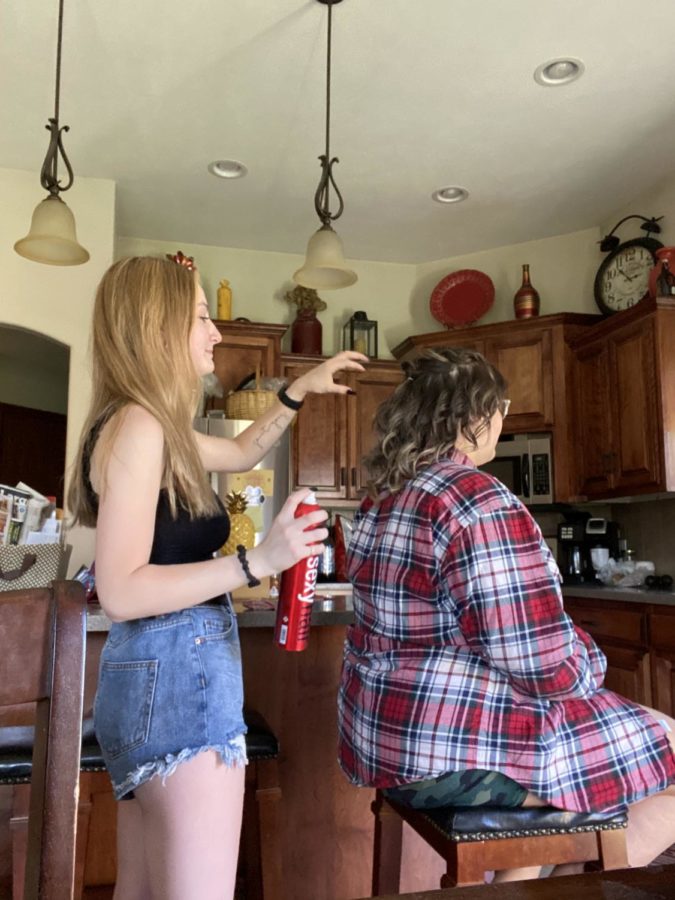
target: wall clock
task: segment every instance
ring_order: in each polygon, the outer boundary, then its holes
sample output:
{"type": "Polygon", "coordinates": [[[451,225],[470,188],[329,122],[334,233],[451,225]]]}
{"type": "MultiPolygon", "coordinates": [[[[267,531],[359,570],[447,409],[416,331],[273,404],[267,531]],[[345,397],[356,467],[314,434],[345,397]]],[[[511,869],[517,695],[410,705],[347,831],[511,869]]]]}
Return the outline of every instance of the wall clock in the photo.
{"type": "Polygon", "coordinates": [[[653,237],[641,237],[619,244],[602,262],[596,275],[594,286],[594,293],[596,302],[601,311],[606,315],[630,308],[647,296],[649,292],[649,274],[656,261],[655,252],[664,245],[653,237]]]}

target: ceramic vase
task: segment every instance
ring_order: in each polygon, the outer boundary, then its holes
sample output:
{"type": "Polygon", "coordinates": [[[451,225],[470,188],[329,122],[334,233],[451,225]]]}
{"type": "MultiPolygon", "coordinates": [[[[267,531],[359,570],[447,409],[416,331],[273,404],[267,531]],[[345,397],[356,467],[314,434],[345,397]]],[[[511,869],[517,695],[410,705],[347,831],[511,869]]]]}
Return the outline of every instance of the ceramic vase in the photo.
{"type": "Polygon", "coordinates": [[[662,271],[664,262],[667,262],[667,267],[672,276],[675,271],[675,245],[668,247],[663,247],[657,250],[655,254],[657,260],[649,275],[649,294],[652,298],[662,294],[658,284],[662,271]]]}
{"type": "Polygon", "coordinates": [[[522,282],[521,286],[514,296],[514,307],[515,317],[518,319],[534,317],[539,315],[540,303],[540,298],[538,293],[532,285],[530,279],[529,264],[522,264],[522,282]]]}
{"type": "Polygon", "coordinates": [[[314,310],[299,308],[291,329],[291,352],[308,355],[322,355],[322,326],[314,310]]]}

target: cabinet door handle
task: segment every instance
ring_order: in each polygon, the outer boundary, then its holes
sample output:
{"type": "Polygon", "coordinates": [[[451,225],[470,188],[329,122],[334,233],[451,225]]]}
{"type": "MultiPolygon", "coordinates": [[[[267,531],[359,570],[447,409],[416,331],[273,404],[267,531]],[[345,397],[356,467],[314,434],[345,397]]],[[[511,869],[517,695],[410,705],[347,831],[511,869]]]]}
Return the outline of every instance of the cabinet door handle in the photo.
{"type": "Polygon", "coordinates": [[[600,627],[596,621],[592,620],[585,619],[581,619],[579,624],[585,627],[596,628],[600,627]]]}
{"type": "Polygon", "coordinates": [[[346,466],[345,468],[344,466],[340,468],[340,487],[344,487],[346,483],[346,466]]]}
{"type": "Polygon", "coordinates": [[[357,471],[356,467],[352,467],[351,472],[351,485],[352,487],[356,487],[357,475],[357,471]]]}

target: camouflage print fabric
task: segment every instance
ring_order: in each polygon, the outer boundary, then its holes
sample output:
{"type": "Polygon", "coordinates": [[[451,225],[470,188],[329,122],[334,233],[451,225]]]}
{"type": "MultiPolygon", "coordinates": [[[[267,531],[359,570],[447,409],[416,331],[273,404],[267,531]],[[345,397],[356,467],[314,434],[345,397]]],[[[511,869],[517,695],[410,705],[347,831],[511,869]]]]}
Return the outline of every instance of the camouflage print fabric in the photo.
{"type": "Polygon", "coordinates": [[[475,769],[448,773],[428,779],[384,790],[383,793],[392,800],[415,809],[429,809],[447,806],[496,806],[514,808],[522,806],[527,794],[527,790],[510,778],[498,772],[475,769]]]}

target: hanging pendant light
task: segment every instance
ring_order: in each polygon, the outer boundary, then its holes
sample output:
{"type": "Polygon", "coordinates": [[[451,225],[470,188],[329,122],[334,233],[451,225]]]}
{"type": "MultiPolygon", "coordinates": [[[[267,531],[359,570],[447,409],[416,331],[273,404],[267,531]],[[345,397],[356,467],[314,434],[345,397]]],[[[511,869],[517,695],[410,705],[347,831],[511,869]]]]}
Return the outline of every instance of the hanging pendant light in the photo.
{"type": "Polygon", "coordinates": [[[77,241],[74,215],[58,194],[69,189],[74,181],[73,170],[63,147],[62,132],[69,130],[69,126],[59,127],[60,73],[63,12],[63,0],[59,0],[55,102],[55,116],[49,119],[46,127],[50,134],[49,146],[41,169],[40,180],[42,187],[49,192],[49,196],[39,203],[33,214],[29,234],[15,243],[14,248],[18,254],[33,261],[51,265],[65,266],[82,264],[89,260],[89,253],[77,241]],[[57,166],[60,153],[68,175],[68,182],[62,185],[58,179],[57,166]]]}
{"type": "Polygon", "coordinates": [[[325,129],[325,153],[319,156],[322,172],[314,199],[315,210],[322,224],[318,231],[310,238],[304,264],[293,276],[293,280],[299,285],[310,288],[326,290],[347,287],[357,282],[357,274],[346,266],[341,240],[330,224],[341,216],[344,208],[344,203],[333,176],[332,168],[339,160],[330,156],[330,114],[332,7],[342,0],[316,0],[328,7],[327,30],[326,124],[325,129]],[[331,184],[338,200],[337,212],[331,213],[329,203],[329,192],[331,184]]]}

